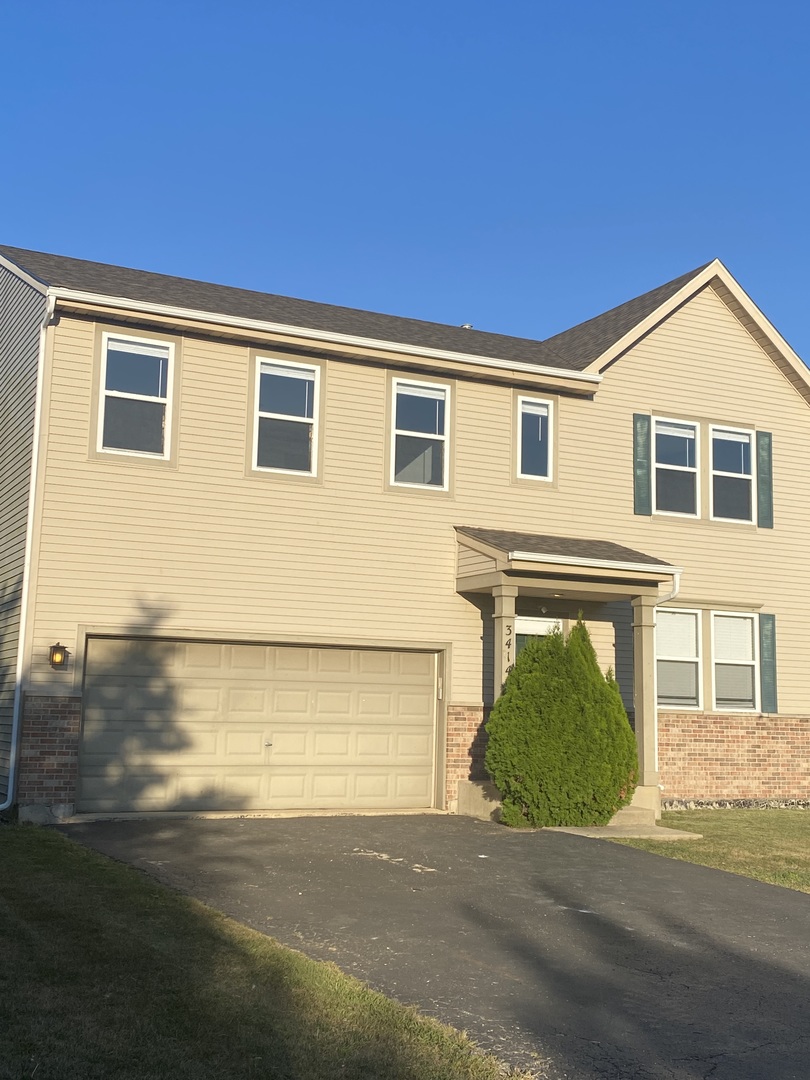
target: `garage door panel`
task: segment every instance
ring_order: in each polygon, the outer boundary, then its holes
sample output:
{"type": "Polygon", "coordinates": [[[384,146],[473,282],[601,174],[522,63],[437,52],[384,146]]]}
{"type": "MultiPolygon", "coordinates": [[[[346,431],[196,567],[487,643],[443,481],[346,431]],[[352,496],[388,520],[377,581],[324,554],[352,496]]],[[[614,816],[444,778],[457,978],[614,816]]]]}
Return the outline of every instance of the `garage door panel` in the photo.
{"type": "Polygon", "coordinates": [[[84,811],[324,808],[432,806],[435,691],[435,658],[434,654],[197,642],[94,639],[88,641],[79,808],[84,811]]]}

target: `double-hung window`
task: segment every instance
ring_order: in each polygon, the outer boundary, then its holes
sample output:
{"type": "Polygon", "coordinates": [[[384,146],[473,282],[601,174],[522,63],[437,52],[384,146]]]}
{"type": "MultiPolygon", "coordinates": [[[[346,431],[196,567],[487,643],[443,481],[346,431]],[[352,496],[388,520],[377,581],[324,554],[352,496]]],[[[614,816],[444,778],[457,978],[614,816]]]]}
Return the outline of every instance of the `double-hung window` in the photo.
{"type": "Polygon", "coordinates": [[[715,708],[719,710],[752,710],[757,708],[758,629],[756,616],[747,614],[725,613],[712,613],[712,623],[715,708]]]}
{"type": "Polygon", "coordinates": [[[673,708],[700,707],[700,613],[696,611],[679,611],[658,609],[656,622],[657,696],[659,706],[673,708]]]}
{"type": "Polygon", "coordinates": [[[315,476],[317,463],[317,424],[319,367],[259,358],[257,363],[256,410],[254,466],[258,469],[315,476]]]}
{"type": "Polygon", "coordinates": [[[98,439],[98,450],[168,458],[170,453],[170,434],[169,429],[172,386],[172,369],[174,346],[170,343],[137,339],[104,333],[102,341],[102,385],[98,439]]]}
{"type": "Polygon", "coordinates": [[[423,486],[444,489],[448,488],[448,440],[450,387],[442,385],[394,379],[393,384],[394,412],[391,481],[396,485],[423,486]]]}
{"type": "Polygon", "coordinates": [[[654,420],[654,506],[656,512],[695,516],[698,512],[698,472],[697,425],[680,421],[654,420]]]}
{"type": "Polygon", "coordinates": [[[710,430],[711,444],[712,494],[712,518],[749,522],[753,521],[753,492],[754,488],[753,465],[753,433],[744,431],[715,427],[710,430]]]}
{"type": "Polygon", "coordinates": [[[551,479],[552,472],[551,441],[551,402],[520,396],[518,400],[518,418],[519,428],[517,474],[519,478],[541,479],[546,480],[551,479]]]}

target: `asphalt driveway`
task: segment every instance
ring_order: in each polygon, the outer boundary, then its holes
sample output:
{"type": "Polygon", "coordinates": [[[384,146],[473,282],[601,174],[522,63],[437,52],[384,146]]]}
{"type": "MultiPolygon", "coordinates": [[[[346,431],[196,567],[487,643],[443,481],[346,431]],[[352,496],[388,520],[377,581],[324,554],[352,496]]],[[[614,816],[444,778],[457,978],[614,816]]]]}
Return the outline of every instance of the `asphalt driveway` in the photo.
{"type": "Polygon", "coordinates": [[[810,1075],[810,896],[596,840],[549,832],[517,832],[464,817],[410,816],[226,820],[152,820],[85,823],[63,827],[67,835],[126,862],[315,958],[329,960],[388,994],[468,1032],[484,1048],[511,1063],[557,1080],[806,1080],[810,1075]]]}

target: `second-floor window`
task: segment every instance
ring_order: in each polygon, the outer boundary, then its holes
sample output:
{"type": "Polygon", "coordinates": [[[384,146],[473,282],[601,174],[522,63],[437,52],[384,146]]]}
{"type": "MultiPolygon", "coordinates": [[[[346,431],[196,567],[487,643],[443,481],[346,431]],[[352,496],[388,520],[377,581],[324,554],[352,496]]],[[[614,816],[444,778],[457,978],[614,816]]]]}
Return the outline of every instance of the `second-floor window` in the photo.
{"type": "Polygon", "coordinates": [[[438,384],[417,382],[394,379],[393,384],[394,411],[393,424],[392,481],[396,485],[423,486],[444,489],[448,488],[448,410],[450,387],[438,384]]]}
{"type": "Polygon", "coordinates": [[[711,429],[712,485],[712,517],[716,518],[749,522],[753,520],[753,476],[752,433],[744,431],[714,427],[711,429]]]}
{"type": "Polygon", "coordinates": [[[173,352],[173,344],[104,334],[103,342],[101,411],[98,446],[100,450],[165,458],[169,455],[169,426],[173,352]]]}
{"type": "Polygon", "coordinates": [[[658,512],[695,516],[698,512],[697,459],[697,427],[693,424],[661,420],[654,421],[654,509],[658,512]]]}
{"type": "Polygon", "coordinates": [[[518,416],[519,428],[517,473],[520,478],[551,479],[551,402],[524,397],[518,397],[518,416]]]}
{"type": "Polygon", "coordinates": [[[315,475],[317,460],[317,419],[319,372],[318,367],[273,360],[259,359],[257,371],[255,450],[254,463],[256,468],[282,472],[315,475]]]}

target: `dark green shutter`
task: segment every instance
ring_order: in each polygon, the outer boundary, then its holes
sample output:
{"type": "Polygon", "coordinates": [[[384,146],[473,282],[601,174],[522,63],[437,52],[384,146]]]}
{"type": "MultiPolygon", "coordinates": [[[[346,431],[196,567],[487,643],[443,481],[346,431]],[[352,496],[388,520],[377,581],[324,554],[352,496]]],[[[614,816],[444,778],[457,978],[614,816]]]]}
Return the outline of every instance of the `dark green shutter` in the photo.
{"type": "Polygon", "coordinates": [[[757,475],[757,525],[762,528],[773,528],[772,460],[772,433],[759,431],[756,435],[757,475]]]}
{"type": "Polygon", "coordinates": [[[634,514],[639,515],[651,515],[652,511],[651,482],[651,417],[647,414],[634,414],[633,421],[634,495],[634,514]]]}
{"type": "Polygon", "coordinates": [[[760,614],[759,619],[760,651],[761,711],[765,713],[777,713],[776,663],[775,616],[771,614],[760,614]]]}

